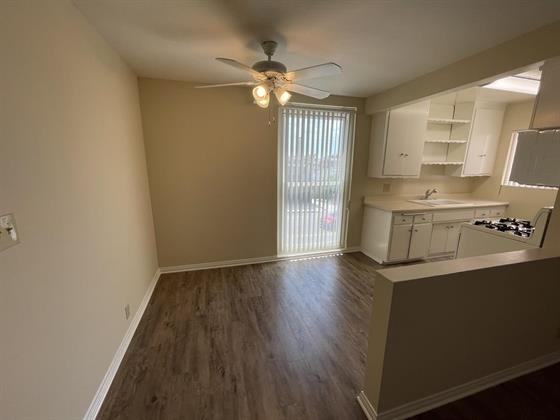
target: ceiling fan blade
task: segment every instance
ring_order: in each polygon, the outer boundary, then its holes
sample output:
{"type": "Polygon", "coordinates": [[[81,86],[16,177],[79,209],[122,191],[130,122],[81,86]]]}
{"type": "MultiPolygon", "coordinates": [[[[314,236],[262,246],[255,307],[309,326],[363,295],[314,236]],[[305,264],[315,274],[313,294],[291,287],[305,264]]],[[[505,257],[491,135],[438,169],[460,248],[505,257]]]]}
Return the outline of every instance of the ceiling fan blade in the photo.
{"type": "Polygon", "coordinates": [[[250,74],[257,80],[262,80],[266,79],[266,75],[263,74],[259,72],[244,64],[232,59],[224,58],[216,58],[216,60],[246,72],[250,74]]]}
{"type": "Polygon", "coordinates": [[[258,84],[258,82],[253,82],[249,81],[247,82],[243,82],[225,83],[221,84],[205,85],[195,86],[195,88],[214,88],[218,87],[239,86],[254,86],[258,84]]]}
{"type": "Polygon", "coordinates": [[[305,86],[297,84],[289,83],[282,86],[285,90],[297,93],[319,99],[323,99],[327,98],[330,94],[329,92],[315,88],[305,86]]]}
{"type": "Polygon", "coordinates": [[[285,75],[286,79],[290,81],[306,79],[325,77],[330,76],[337,75],[342,73],[342,67],[335,63],[330,62],[322,64],[300,69],[288,72],[285,75]]]}

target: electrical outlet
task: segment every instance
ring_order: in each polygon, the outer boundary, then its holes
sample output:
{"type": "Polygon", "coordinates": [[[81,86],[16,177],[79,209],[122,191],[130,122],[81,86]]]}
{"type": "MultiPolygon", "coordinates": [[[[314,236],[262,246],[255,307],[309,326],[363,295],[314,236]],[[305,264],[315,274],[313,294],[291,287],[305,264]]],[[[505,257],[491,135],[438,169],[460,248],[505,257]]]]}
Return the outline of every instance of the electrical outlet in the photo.
{"type": "Polygon", "coordinates": [[[124,308],[125,315],[125,319],[128,320],[130,316],[130,306],[128,303],[124,308]]]}
{"type": "Polygon", "coordinates": [[[10,247],[19,243],[19,239],[18,234],[15,223],[15,219],[13,214],[6,214],[0,216],[0,252],[10,247]]]}

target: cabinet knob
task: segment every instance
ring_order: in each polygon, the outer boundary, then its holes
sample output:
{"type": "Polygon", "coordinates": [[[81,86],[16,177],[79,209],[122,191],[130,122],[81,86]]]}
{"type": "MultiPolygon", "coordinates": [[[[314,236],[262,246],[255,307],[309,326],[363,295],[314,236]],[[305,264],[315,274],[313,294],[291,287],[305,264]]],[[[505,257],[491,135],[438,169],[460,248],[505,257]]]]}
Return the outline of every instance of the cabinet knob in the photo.
{"type": "Polygon", "coordinates": [[[404,156],[404,157],[408,157],[409,155],[405,153],[404,156]]]}
{"type": "Polygon", "coordinates": [[[480,154],[479,157],[486,157],[486,154],[480,154]]]}
{"type": "Polygon", "coordinates": [[[400,157],[404,157],[404,153],[400,153],[399,157],[400,155],[400,157]]]}

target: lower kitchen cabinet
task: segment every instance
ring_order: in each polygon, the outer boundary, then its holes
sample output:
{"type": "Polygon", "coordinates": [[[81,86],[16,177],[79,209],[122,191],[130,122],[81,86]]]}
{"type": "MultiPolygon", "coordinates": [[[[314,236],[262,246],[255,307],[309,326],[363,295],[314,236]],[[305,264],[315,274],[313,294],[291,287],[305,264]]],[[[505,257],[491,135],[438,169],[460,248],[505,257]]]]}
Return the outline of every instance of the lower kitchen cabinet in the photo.
{"type": "Polygon", "coordinates": [[[427,257],[429,249],[432,232],[432,224],[430,223],[421,224],[413,225],[411,234],[409,251],[408,254],[408,259],[421,259],[427,257]]]}
{"type": "Polygon", "coordinates": [[[405,260],[408,258],[408,254],[410,243],[412,228],[412,224],[406,225],[394,225],[392,231],[390,243],[390,249],[388,259],[389,261],[400,260],[405,260]]]}
{"type": "Polygon", "coordinates": [[[420,211],[390,211],[368,206],[364,207],[364,213],[361,248],[362,252],[381,264],[411,261],[433,256],[453,255],[456,251],[458,246],[461,224],[474,218],[501,217],[505,211],[505,206],[492,205],[487,207],[468,207],[457,209],[444,209],[420,211]]]}
{"type": "Polygon", "coordinates": [[[398,262],[421,259],[428,256],[432,227],[431,220],[431,214],[429,218],[423,213],[407,213],[386,211],[371,207],[364,207],[364,219],[362,231],[362,241],[361,248],[364,253],[380,263],[398,262]]]}
{"type": "Polygon", "coordinates": [[[431,223],[423,223],[421,224],[394,225],[392,230],[388,260],[391,261],[397,261],[419,259],[425,258],[428,254],[432,229],[431,223]]]}
{"type": "Polygon", "coordinates": [[[429,255],[434,255],[450,253],[454,253],[456,252],[459,240],[460,229],[461,223],[442,223],[440,224],[434,224],[429,248],[429,255]]]}

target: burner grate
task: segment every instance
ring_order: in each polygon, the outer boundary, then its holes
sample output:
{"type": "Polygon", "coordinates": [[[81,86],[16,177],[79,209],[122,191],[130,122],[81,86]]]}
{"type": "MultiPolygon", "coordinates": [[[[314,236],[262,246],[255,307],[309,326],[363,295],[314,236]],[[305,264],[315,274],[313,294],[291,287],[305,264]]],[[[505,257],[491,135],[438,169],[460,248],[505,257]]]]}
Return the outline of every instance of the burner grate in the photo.
{"type": "Polygon", "coordinates": [[[534,229],[529,220],[510,218],[502,218],[497,221],[489,220],[475,220],[472,224],[479,226],[483,226],[486,228],[497,231],[502,232],[513,234],[521,237],[526,238],[530,236],[534,229]]]}

